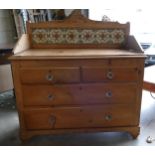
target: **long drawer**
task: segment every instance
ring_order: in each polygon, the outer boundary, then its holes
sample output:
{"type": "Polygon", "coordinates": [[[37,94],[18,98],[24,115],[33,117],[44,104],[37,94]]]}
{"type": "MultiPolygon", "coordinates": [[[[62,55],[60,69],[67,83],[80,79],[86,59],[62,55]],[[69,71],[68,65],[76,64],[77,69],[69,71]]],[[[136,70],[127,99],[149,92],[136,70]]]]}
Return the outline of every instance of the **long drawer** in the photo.
{"type": "Polygon", "coordinates": [[[88,66],[88,67],[92,66],[96,66],[113,67],[119,67],[126,68],[126,67],[130,68],[134,68],[138,66],[138,63],[142,63],[143,65],[143,57],[142,59],[132,58],[122,58],[114,57],[116,58],[112,58],[94,59],[69,59],[47,60],[28,60],[23,60],[18,63],[20,63],[20,67],[23,68],[40,67],[47,67],[51,66],[60,67],[64,66],[65,67],[76,67],[80,65],[83,66],[88,66]]]}
{"type": "Polygon", "coordinates": [[[108,68],[102,67],[83,67],[82,70],[82,77],[84,82],[100,82],[104,81],[111,82],[117,82],[122,81],[120,82],[126,81],[130,82],[135,81],[137,81],[138,77],[138,72],[137,68],[114,68],[106,67],[108,68]]]}
{"type": "Polygon", "coordinates": [[[51,105],[64,105],[91,104],[114,104],[116,103],[131,104],[135,102],[136,98],[137,85],[133,83],[110,83],[102,84],[104,83],[99,83],[97,84],[81,84],[55,85],[51,86],[47,85],[23,85],[22,89],[23,89],[24,106],[31,106],[40,105],[44,106],[51,105]]]}
{"type": "Polygon", "coordinates": [[[112,106],[97,106],[69,107],[50,108],[36,109],[28,109],[24,111],[24,117],[26,128],[30,130],[41,129],[47,129],[76,128],[96,127],[100,127],[129,126],[137,125],[136,115],[133,111],[132,106],[126,106],[119,106],[118,107],[112,106]]]}
{"type": "Polygon", "coordinates": [[[24,68],[20,69],[20,75],[21,81],[22,83],[33,84],[39,83],[40,84],[44,84],[61,83],[76,83],[80,82],[80,72],[78,67],[43,67],[41,68],[24,68]]]}

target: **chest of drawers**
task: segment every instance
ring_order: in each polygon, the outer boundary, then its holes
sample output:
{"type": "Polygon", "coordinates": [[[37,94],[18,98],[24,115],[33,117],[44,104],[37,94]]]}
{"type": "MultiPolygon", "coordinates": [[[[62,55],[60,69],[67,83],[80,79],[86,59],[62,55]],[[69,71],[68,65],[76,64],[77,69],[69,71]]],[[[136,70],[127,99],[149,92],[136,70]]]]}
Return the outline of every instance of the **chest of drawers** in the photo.
{"type": "Polygon", "coordinates": [[[19,108],[22,127],[22,136],[24,139],[37,133],[41,134],[49,133],[85,130],[86,131],[92,130],[97,131],[129,131],[135,138],[139,133],[139,126],[141,91],[141,84],[143,72],[143,58],[130,58],[116,59],[117,58],[102,59],[104,58],[96,60],[82,59],[73,60],[69,59],[65,60],[31,60],[15,61],[12,63],[14,74],[14,80],[18,81],[16,85],[19,102],[19,108]]]}
{"type": "MultiPolygon", "coordinates": [[[[144,55],[141,53],[131,52],[126,49],[45,49],[28,49],[26,43],[23,51],[18,53],[11,58],[12,68],[19,115],[20,125],[20,131],[21,139],[25,140],[35,135],[46,134],[51,134],[71,132],[83,132],[106,131],[122,131],[129,132],[134,138],[138,136],[139,132],[139,125],[141,101],[142,86],[144,63],[144,55]]],[[[17,52],[19,47],[16,47],[17,52]]]]}

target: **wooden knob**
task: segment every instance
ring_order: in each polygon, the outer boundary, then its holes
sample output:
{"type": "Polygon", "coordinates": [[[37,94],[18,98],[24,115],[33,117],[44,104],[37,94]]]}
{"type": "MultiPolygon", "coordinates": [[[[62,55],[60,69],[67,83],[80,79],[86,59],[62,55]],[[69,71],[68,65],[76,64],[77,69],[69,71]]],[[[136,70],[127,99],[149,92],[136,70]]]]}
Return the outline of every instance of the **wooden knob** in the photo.
{"type": "Polygon", "coordinates": [[[108,120],[112,120],[112,116],[110,115],[106,115],[105,118],[105,120],[110,121],[108,120]]]}
{"type": "Polygon", "coordinates": [[[111,80],[112,78],[113,80],[113,76],[114,76],[112,71],[108,71],[107,76],[107,78],[111,80]]]}
{"type": "Polygon", "coordinates": [[[53,100],[54,99],[54,95],[50,94],[48,96],[48,100],[53,100]]]}
{"type": "Polygon", "coordinates": [[[54,77],[50,74],[49,73],[46,77],[46,78],[48,81],[52,81],[54,77]]]}
{"type": "Polygon", "coordinates": [[[112,97],[112,93],[113,92],[109,91],[105,93],[105,96],[109,98],[112,97]]]}

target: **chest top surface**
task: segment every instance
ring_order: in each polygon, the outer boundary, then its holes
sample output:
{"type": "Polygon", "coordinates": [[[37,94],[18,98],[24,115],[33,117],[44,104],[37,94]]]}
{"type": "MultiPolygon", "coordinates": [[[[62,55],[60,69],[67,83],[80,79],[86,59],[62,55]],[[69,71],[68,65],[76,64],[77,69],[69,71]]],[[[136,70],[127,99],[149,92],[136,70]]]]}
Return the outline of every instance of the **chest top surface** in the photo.
{"type": "Polygon", "coordinates": [[[63,20],[59,20],[47,22],[35,23],[31,23],[27,22],[27,34],[25,34],[20,38],[15,47],[14,50],[15,55],[10,58],[14,60],[16,59],[43,58],[47,59],[56,58],[86,58],[119,57],[144,57],[143,52],[141,48],[134,37],[129,35],[130,27],[130,23],[122,24],[115,22],[110,22],[96,21],[90,20],[85,17],[81,14],[80,10],[74,10],[70,16],[63,20]]]}
{"type": "Polygon", "coordinates": [[[16,58],[15,56],[14,59],[50,59],[66,59],[70,58],[71,59],[75,59],[80,58],[78,59],[93,58],[99,59],[102,58],[138,58],[142,58],[144,57],[142,53],[134,53],[130,51],[117,49],[108,49],[104,50],[100,49],[64,49],[30,49],[23,52],[16,54],[16,58]]]}

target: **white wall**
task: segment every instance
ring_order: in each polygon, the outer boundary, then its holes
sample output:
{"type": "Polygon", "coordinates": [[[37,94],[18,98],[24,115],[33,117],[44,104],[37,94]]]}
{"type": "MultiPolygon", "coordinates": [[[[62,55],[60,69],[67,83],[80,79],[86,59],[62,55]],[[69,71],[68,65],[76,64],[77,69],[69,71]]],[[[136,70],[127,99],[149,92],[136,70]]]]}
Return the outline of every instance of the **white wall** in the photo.
{"type": "Polygon", "coordinates": [[[10,10],[4,9],[0,9],[0,44],[13,43],[15,42],[15,38],[16,34],[15,28],[13,24],[14,24],[13,21],[13,19],[10,13],[10,10]]]}
{"type": "Polygon", "coordinates": [[[13,85],[12,76],[11,68],[10,64],[5,64],[7,65],[0,65],[0,92],[2,92],[13,89],[13,85]]]}
{"type": "Polygon", "coordinates": [[[94,20],[98,20],[101,21],[103,16],[106,15],[113,21],[117,21],[121,23],[130,22],[131,26],[131,34],[140,33],[155,33],[155,21],[154,19],[155,9],[150,8],[150,9],[146,7],[144,8],[130,8],[130,6],[127,10],[127,8],[119,8],[99,9],[90,9],[89,12],[89,18],[94,20]]]}

